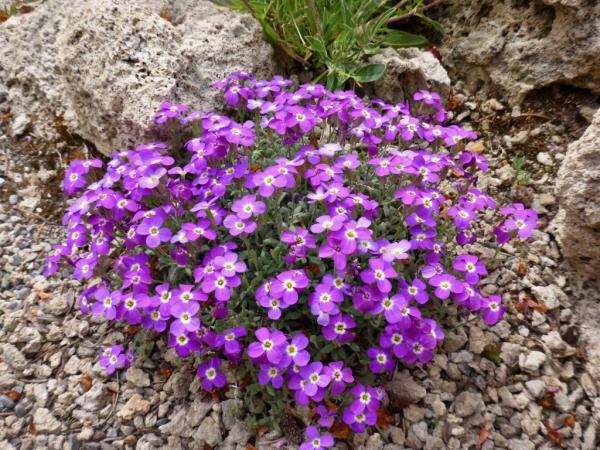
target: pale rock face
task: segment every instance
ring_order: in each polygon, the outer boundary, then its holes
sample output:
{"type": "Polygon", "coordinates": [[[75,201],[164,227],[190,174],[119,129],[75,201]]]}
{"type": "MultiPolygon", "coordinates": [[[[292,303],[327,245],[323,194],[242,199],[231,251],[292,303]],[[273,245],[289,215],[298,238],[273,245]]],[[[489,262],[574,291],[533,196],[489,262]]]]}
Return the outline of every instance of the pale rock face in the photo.
{"type": "Polygon", "coordinates": [[[374,91],[376,96],[384,100],[398,102],[411,98],[412,94],[421,89],[431,90],[440,94],[445,101],[450,89],[450,79],[445,69],[432,53],[415,48],[399,49],[386,48],[370,59],[371,63],[386,64],[386,69],[382,77],[374,83],[374,91]]]}
{"type": "Polygon", "coordinates": [[[599,278],[598,271],[600,265],[600,112],[597,111],[591,124],[580,139],[570,144],[557,176],[556,191],[559,203],[560,209],[554,224],[563,254],[567,258],[573,261],[581,273],[586,274],[595,279],[599,278]]]}
{"type": "Polygon", "coordinates": [[[213,83],[237,70],[246,70],[260,77],[270,77],[276,72],[271,46],[263,39],[260,25],[250,17],[215,5],[209,1],[173,0],[169,1],[170,21],[160,16],[165,1],[122,0],[49,0],[40,4],[29,14],[14,16],[0,26],[0,91],[8,94],[8,103],[15,116],[26,115],[33,133],[48,138],[57,122],[64,124],[69,131],[90,141],[105,154],[137,141],[142,137],[161,101],[169,100],[187,103],[198,109],[214,109],[218,104],[218,93],[212,89],[213,83]]]}
{"type": "Polygon", "coordinates": [[[449,0],[446,4],[441,20],[447,34],[442,46],[443,62],[452,76],[464,80],[472,94],[481,91],[506,98],[511,104],[519,104],[530,91],[553,84],[566,84],[587,89],[600,94],[600,67],[597,63],[600,53],[600,2],[584,0],[550,0],[523,2],[516,2],[508,0],[449,0]]]}

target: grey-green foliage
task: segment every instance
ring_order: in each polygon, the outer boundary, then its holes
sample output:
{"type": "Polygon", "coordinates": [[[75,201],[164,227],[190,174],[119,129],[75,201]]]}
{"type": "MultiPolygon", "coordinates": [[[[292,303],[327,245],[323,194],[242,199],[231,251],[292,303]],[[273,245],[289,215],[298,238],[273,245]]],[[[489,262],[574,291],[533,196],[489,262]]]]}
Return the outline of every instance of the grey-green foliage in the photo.
{"type": "Polygon", "coordinates": [[[418,47],[426,45],[428,41],[425,37],[389,27],[388,23],[400,17],[409,15],[417,18],[429,26],[441,32],[441,25],[423,15],[424,0],[404,0],[397,2],[386,0],[231,0],[223,3],[233,8],[249,12],[260,22],[268,39],[291,57],[305,66],[316,70],[319,74],[315,81],[325,81],[329,89],[343,88],[350,80],[359,85],[380,79],[385,70],[385,64],[367,64],[368,57],[377,54],[382,47],[418,47]]]}

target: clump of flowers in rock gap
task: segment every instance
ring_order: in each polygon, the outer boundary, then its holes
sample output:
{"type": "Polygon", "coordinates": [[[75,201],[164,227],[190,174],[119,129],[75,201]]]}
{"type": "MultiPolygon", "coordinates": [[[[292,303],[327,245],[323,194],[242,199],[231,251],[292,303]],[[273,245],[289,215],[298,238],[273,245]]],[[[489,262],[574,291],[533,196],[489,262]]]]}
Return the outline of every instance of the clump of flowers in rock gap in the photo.
{"type": "MultiPolygon", "coordinates": [[[[312,408],[303,448],[326,448],[334,443],[326,429],[342,421],[356,433],[376,424],[377,412],[385,398],[383,386],[398,365],[409,366],[429,363],[444,337],[441,320],[452,304],[463,321],[478,315],[490,326],[501,320],[504,309],[500,295],[486,297],[477,287],[488,271],[480,249],[531,236],[538,216],[519,203],[497,210],[496,202],[477,187],[477,173],[487,170],[486,158],[466,145],[476,134],[459,126],[446,124],[447,114],[436,94],[420,90],[410,102],[393,104],[362,99],[351,91],[330,92],[320,85],[306,84],[297,87],[283,77],[260,81],[240,71],[215,85],[224,92],[230,115],[199,111],[189,113],[187,107],[164,102],[156,115],[156,123],[167,129],[170,141],[149,143],[113,153],[110,161],[75,161],[65,175],[64,190],[73,198],[62,221],[67,231],[66,243],[57,246],[47,260],[46,276],[58,270],[61,261],[71,266],[75,278],[88,283],[79,300],[81,312],[136,326],[152,342],[160,340],[180,357],[194,362],[204,390],[225,389],[236,383],[246,389],[248,403],[259,395],[267,399],[273,414],[298,404],[312,408]]],[[[99,361],[109,374],[132,363],[134,342],[102,348],[99,361]]]]}

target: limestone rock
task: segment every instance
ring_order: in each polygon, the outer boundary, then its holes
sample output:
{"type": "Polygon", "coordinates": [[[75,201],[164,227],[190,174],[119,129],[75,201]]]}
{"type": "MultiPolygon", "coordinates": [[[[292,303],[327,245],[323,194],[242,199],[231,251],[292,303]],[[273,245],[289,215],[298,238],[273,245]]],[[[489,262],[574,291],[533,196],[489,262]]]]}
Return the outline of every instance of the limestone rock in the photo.
{"type": "Polygon", "coordinates": [[[483,91],[506,98],[512,105],[521,102],[529,91],[554,84],[567,84],[591,90],[600,94],[600,66],[596,63],[600,55],[600,3],[583,0],[547,0],[524,2],[517,2],[510,0],[448,0],[442,13],[441,21],[447,36],[442,45],[443,62],[452,76],[464,80],[472,93],[483,91]]]}
{"type": "Polygon", "coordinates": [[[130,367],[126,373],[127,382],[134,386],[139,387],[146,387],[150,386],[150,378],[148,374],[141,369],[137,367],[130,367]]]}
{"type": "Polygon", "coordinates": [[[441,64],[432,53],[414,48],[396,50],[391,48],[386,48],[369,60],[373,63],[382,63],[386,65],[386,70],[381,78],[374,83],[374,89],[376,96],[385,100],[398,102],[411,97],[413,93],[420,89],[427,89],[437,92],[444,97],[448,95],[450,88],[450,80],[446,71],[441,64]]]}
{"type": "Polygon", "coordinates": [[[545,354],[539,351],[531,351],[528,355],[520,354],[519,359],[519,366],[526,372],[534,375],[538,374],[541,367],[546,361],[547,358],[545,354]]]}
{"type": "Polygon", "coordinates": [[[195,429],[200,423],[212,408],[213,404],[212,402],[206,402],[196,399],[188,408],[186,407],[182,408],[170,418],[170,421],[164,425],[160,426],[159,430],[164,434],[175,435],[187,438],[191,437],[195,429]]]}
{"type": "Polygon", "coordinates": [[[600,112],[597,111],[591,124],[580,139],[570,144],[565,158],[562,163],[557,175],[556,190],[560,208],[555,223],[558,239],[561,245],[564,256],[575,262],[580,272],[598,280],[598,267],[600,267],[600,148],[598,144],[600,137],[600,112]]]}
{"type": "MultiPolygon", "coordinates": [[[[260,26],[252,17],[218,6],[207,0],[173,0],[168,3],[173,20],[168,21],[159,14],[166,3],[161,0],[48,0],[37,5],[32,12],[12,17],[0,26],[0,91],[8,91],[8,104],[16,118],[26,115],[36,120],[28,126],[38,135],[53,135],[49,124],[61,123],[71,132],[92,142],[105,154],[141,139],[160,102],[167,100],[187,103],[198,109],[213,109],[219,94],[211,88],[214,82],[237,70],[246,70],[260,77],[272,76],[275,72],[272,49],[264,40],[260,26]]],[[[20,123],[14,123],[13,128],[24,129],[20,123]]]]}
{"type": "Polygon", "coordinates": [[[38,408],[35,412],[33,416],[33,421],[38,432],[42,433],[46,432],[50,433],[54,433],[58,432],[61,428],[61,423],[51,412],[51,411],[45,408],[38,408]]]}
{"type": "Polygon", "coordinates": [[[426,397],[426,389],[413,379],[412,377],[408,372],[404,371],[396,375],[393,380],[386,385],[386,390],[392,402],[405,403],[417,403],[426,397]]]}
{"type": "Polygon", "coordinates": [[[196,430],[192,437],[194,441],[197,445],[207,445],[211,447],[215,447],[217,445],[222,441],[222,437],[220,428],[213,418],[209,416],[210,417],[205,418],[204,420],[196,430]]]}
{"type": "Polygon", "coordinates": [[[466,417],[470,416],[476,412],[482,412],[484,408],[483,398],[481,394],[473,392],[466,391],[460,393],[456,398],[454,402],[454,411],[457,416],[462,417],[466,417]]]}
{"type": "Polygon", "coordinates": [[[23,371],[27,366],[27,361],[25,357],[22,353],[18,348],[11,344],[5,343],[0,346],[0,352],[4,361],[13,369],[17,371],[23,371]]]}
{"type": "Polygon", "coordinates": [[[142,396],[138,394],[134,394],[121,409],[117,414],[117,416],[125,420],[130,420],[137,416],[145,414],[149,411],[150,407],[150,402],[142,398],[142,396]]]}

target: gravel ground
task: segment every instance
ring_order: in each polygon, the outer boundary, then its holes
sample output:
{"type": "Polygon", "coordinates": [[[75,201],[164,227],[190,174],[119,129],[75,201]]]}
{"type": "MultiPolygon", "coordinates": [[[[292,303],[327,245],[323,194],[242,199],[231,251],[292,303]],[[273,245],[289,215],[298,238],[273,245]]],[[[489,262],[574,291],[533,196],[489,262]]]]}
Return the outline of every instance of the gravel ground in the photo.
{"type": "MultiPolygon", "coordinates": [[[[521,121],[520,111],[504,112],[500,104],[489,101],[480,105],[457,96],[457,117],[483,131],[483,141],[494,171],[479,181],[497,200],[524,200],[540,212],[542,225],[525,248],[507,246],[485,282],[485,293],[503,293],[508,309],[505,320],[491,329],[480,322],[458,323],[452,312],[447,319],[444,349],[428,367],[400,371],[387,387],[394,424],[337,444],[338,449],[496,449],[526,450],[560,448],[592,450],[597,448],[600,414],[597,380],[588,373],[585,346],[579,341],[580,323],[574,308],[585,291],[573,279],[560,255],[549,225],[556,209],[553,187],[554,174],[575,131],[540,120],[521,121]],[[527,155],[521,168],[514,160],[518,154],[527,155]]],[[[106,378],[95,361],[102,342],[123,342],[128,329],[85,317],[73,306],[80,285],[66,274],[46,280],[40,275],[44,256],[62,235],[58,220],[62,203],[55,191],[61,170],[59,156],[43,159],[41,154],[23,149],[36,147],[29,141],[13,142],[0,139],[0,160],[5,157],[5,172],[0,169],[0,225],[0,448],[5,449],[217,449],[292,448],[284,435],[269,429],[258,437],[246,427],[238,391],[231,388],[221,400],[203,394],[191,368],[160,347],[117,378],[106,378]]],[[[77,147],[70,144],[55,145],[64,160],[70,158],[77,147]]],[[[491,250],[479,247],[475,249],[487,255],[491,250]]]]}

